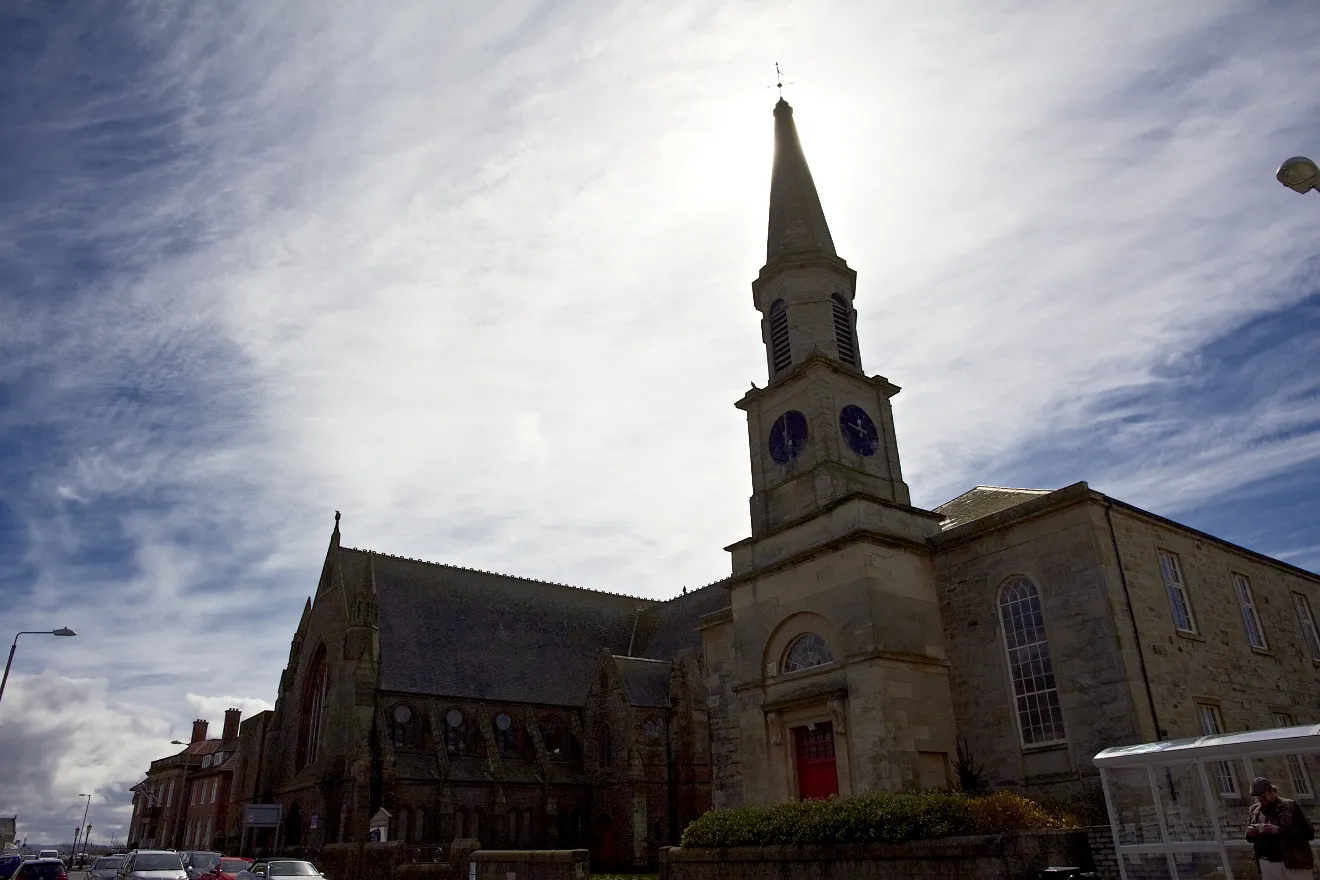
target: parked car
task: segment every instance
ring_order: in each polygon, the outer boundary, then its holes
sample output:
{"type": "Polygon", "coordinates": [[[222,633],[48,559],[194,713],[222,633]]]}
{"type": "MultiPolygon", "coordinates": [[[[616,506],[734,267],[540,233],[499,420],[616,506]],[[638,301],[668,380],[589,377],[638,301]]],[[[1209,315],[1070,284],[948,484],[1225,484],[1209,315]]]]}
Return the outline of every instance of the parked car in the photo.
{"type": "Polygon", "coordinates": [[[241,871],[236,875],[236,880],[269,880],[276,877],[306,877],[328,879],[313,865],[309,862],[301,860],[281,859],[262,859],[253,863],[247,870],[241,871]]]}
{"type": "Polygon", "coordinates": [[[186,851],[181,854],[182,865],[190,880],[197,880],[204,873],[210,870],[213,865],[221,858],[221,853],[209,851],[186,851]]]}
{"type": "Polygon", "coordinates": [[[118,870],[125,860],[125,856],[108,856],[96,859],[88,873],[87,880],[114,880],[118,870]]]}
{"type": "Polygon", "coordinates": [[[18,867],[23,861],[23,856],[16,853],[0,855],[0,880],[9,880],[18,867]]]}
{"type": "Polygon", "coordinates": [[[12,876],[11,880],[68,880],[67,871],[62,860],[58,858],[40,858],[23,861],[12,876]]]}
{"type": "Polygon", "coordinates": [[[252,859],[240,857],[222,857],[209,870],[200,876],[199,880],[236,880],[236,875],[248,869],[253,863],[252,859]]]}
{"type": "Polygon", "coordinates": [[[116,874],[117,880],[188,880],[180,855],[176,851],[156,850],[138,850],[128,854],[116,874]]]}

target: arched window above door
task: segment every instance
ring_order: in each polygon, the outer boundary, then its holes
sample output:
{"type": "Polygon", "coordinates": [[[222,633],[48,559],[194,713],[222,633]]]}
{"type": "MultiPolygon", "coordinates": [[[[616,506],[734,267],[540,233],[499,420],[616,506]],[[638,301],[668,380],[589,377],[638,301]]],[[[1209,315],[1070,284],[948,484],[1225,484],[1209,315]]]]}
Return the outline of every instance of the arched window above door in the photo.
{"type": "Polygon", "coordinates": [[[785,653],[782,668],[784,673],[796,672],[832,663],[834,659],[824,639],[818,633],[808,632],[797,637],[789,646],[785,653]]]}

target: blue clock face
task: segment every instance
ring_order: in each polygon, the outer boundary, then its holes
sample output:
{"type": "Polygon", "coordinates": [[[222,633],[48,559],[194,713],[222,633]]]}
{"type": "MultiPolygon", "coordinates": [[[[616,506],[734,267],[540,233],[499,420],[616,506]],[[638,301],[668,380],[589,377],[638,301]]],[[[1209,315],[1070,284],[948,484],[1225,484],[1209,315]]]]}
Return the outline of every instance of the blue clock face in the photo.
{"type": "Polygon", "coordinates": [[[790,410],[781,415],[774,423],[771,429],[769,439],[769,450],[773,459],[780,464],[786,464],[799,456],[806,446],[808,430],[806,417],[800,411],[790,410]]]}
{"type": "Polygon", "coordinates": [[[848,405],[841,410],[839,419],[841,432],[850,448],[859,455],[866,457],[874,455],[878,448],[878,432],[875,424],[863,409],[855,405],[848,405]]]}

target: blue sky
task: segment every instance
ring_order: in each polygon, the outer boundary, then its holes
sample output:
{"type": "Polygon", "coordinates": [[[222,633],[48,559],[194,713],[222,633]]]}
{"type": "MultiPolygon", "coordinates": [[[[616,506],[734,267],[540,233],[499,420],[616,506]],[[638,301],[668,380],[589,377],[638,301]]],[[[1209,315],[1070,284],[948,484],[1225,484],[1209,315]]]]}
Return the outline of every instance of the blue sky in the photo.
{"type": "Polygon", "coordinates": [[[348,545],[640,595],[667,596],[726,574],[725,546],[748,533],[746,429],[732,403],[766,371],[748,285],[763,261],[775,61],[779,61],[838,250],[858,272],[859,337],[865,365],[905,388],[894,404],[905,473],[917,503],[931,507],[977,484],[1054,488],[1077,481],[1312,570],[1320,569],[1320,296],[1316,258],[1320,197],[1288,193],[1271,176],[1283,157],[1320,150],[1320,23],[1305,4],[1164,3],[1156,9],[1039,8],[1039,4],[506,2],[460,12],[429,2],[254,3],[9,3],[0,10],[0,552],[0,605],[6,630],[74,627],[77,640],[24,638],[0,717],[0,792],[0,814],[15,809],[29,835],[57,838],[76,822],[77,792],[93,790],[92,824],[123,833],[128,787],[197,718],[269,705],[301,606],[316,579],[336,508],[348,545]]]}

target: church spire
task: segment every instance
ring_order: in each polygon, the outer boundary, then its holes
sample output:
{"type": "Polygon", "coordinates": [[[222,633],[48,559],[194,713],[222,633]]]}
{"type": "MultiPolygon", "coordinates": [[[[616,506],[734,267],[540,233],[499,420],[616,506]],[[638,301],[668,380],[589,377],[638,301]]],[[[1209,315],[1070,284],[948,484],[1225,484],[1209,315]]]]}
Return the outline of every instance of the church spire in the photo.
{"type": "Polygon", "coordinates": [[[817,254],[837,256],[817,192],[801,146],[793,118],[793,108],[781,98],[774,107],[775,129],[775,148],[771,186],[767,243],[767,266],[783,256],[817,254]]]}

